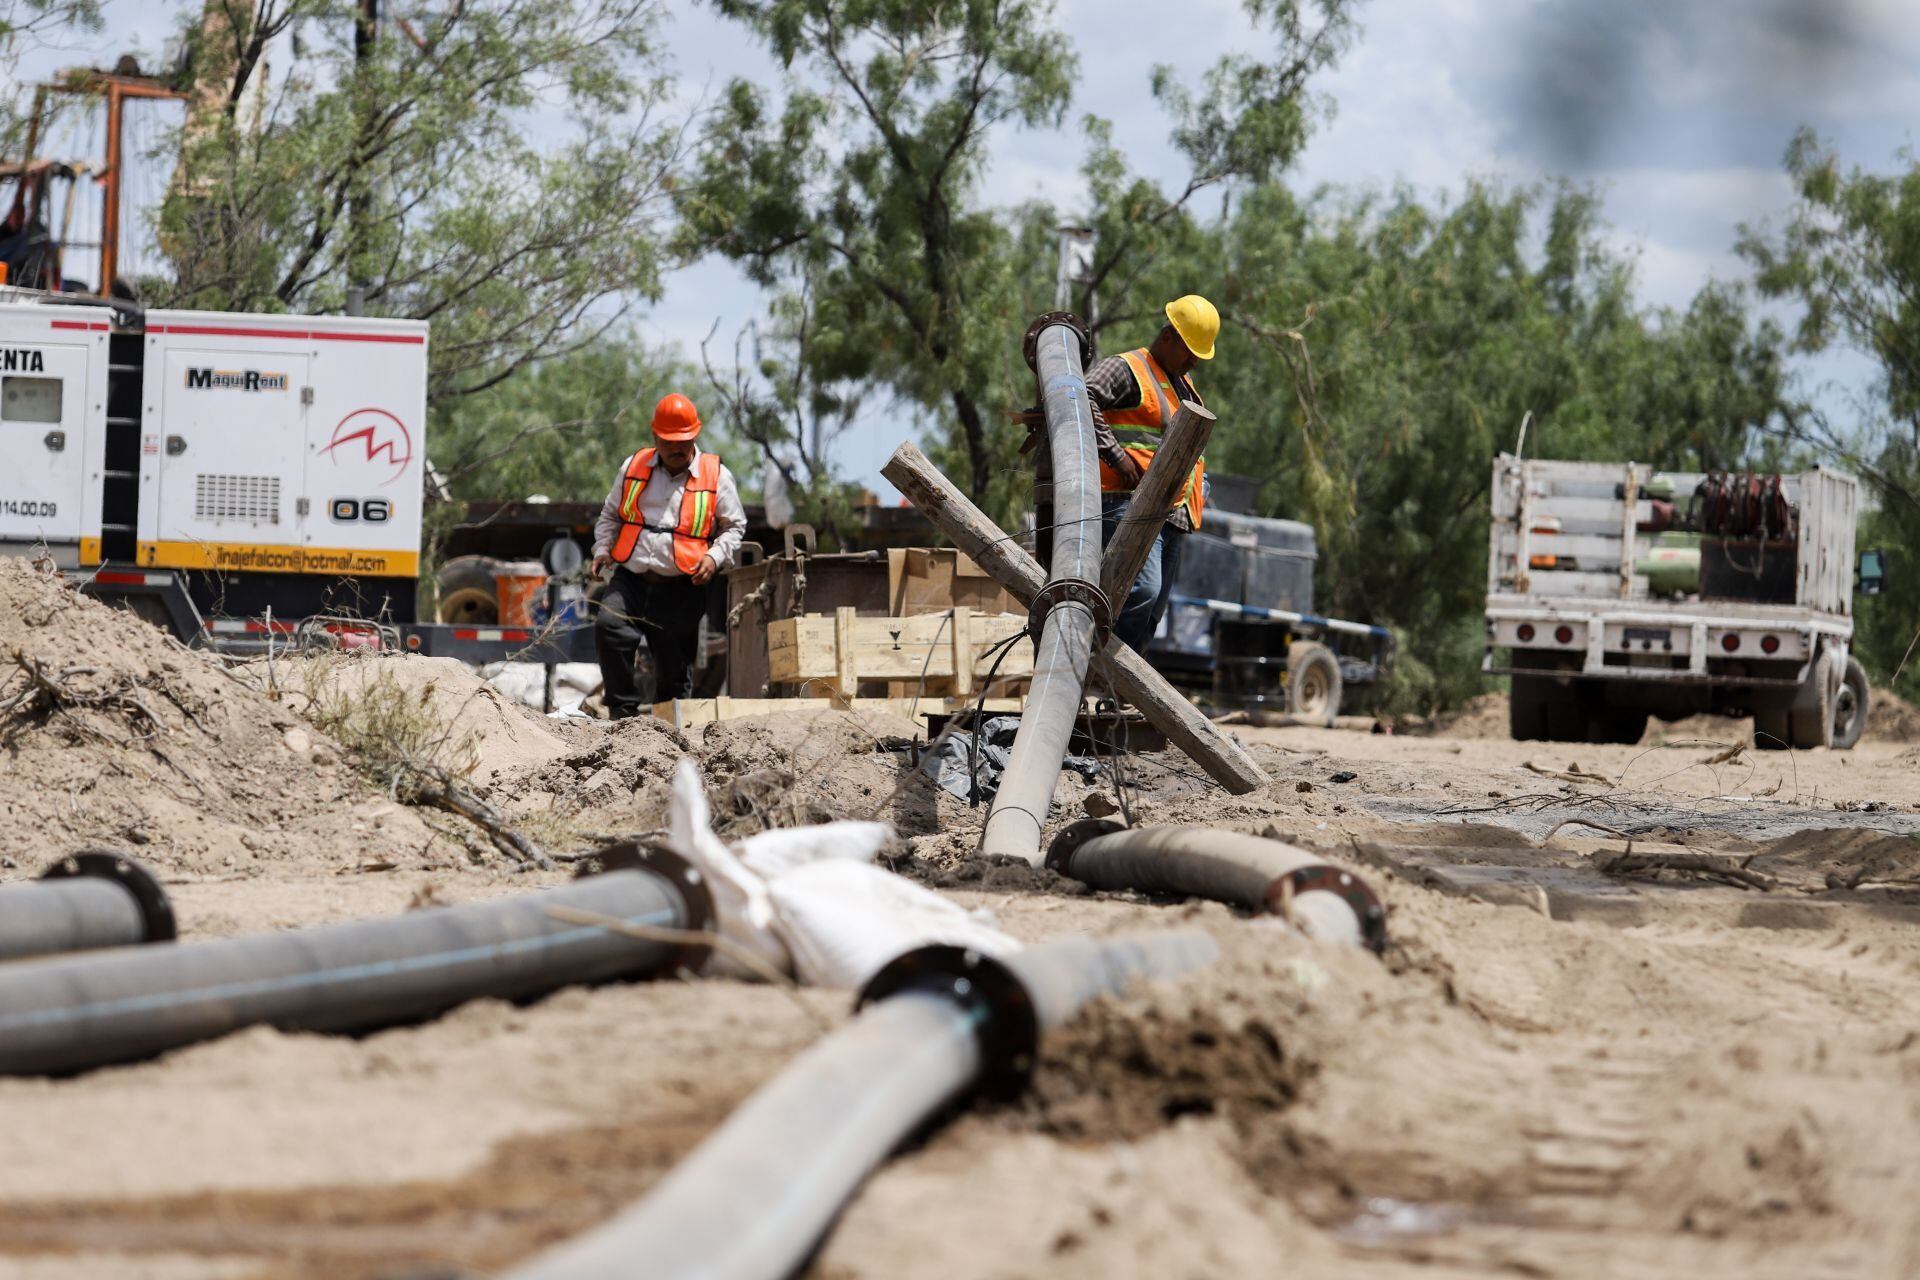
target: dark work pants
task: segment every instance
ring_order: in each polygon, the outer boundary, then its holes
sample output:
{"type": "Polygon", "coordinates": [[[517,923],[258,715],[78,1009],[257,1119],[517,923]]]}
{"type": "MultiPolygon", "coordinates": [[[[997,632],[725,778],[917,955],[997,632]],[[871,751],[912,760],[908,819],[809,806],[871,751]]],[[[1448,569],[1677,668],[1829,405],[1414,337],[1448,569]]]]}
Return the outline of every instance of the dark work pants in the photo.
{"type": "MultiPolygon", "coordinates": [[[[1124,602],[1119,605],[1113,624],[1113,634],[1137,653],[1143,654],[1167,609],[1177,574],[1185,531],[1164,524],[1124,602]]],[[[1103,542],[1110,542],[1117,530],[1131,494],[1117,493],[1103,495],[1103,542]]]]}
{"type": "Polygon", "coordinates": [[[596,647],[604,684],[604,700],[611,719],[639,714],[643,706],[634,675],[634,660],[643,637],[651,653],[656,676],[654,698],[660,702],[689,695],[700,621],[706,607],[706,588],[685,577],[653,582],[621,566],[614,569],[612,579],[600,602],[595,629],[596,647]]]}

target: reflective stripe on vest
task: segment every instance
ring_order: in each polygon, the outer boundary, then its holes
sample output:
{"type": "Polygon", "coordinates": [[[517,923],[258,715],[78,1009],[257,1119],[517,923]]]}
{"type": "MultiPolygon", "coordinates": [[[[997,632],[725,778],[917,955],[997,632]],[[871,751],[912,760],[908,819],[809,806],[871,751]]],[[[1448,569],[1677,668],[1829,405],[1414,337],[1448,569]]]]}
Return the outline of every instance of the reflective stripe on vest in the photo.
{"type": "MultiPolygon", "coordinates": [[[[1143,470],[1150,464],[1164,430],[1178,413],[1179,404],[1170,379],[1153,359],[1148,348],[1124,352],[1121,358],[1128,364],[1140,393],[1140,403],[1133,407],[1103,411],[1104,418],[1120,444],[1143,470]]],[[[1197,460],[1175,505],[1186,505],[1193,528],[1199,529],[1204,508],[1204,460],[1197,460]]],[[[1109,492],[1128,492],[1134,487],[1103,461],[1101,468],[1102,490],[1109,492]]],[[[1196,402],[1200,399],[1197,388],[1192,391],[1196,402]]]]}
{"type": "MultiPolygon", "coordinates": [[[[721,460],[717,452],[699,454],[691,469],[681,497],[677,521],[672,531],[674,562],[681,572],[692,574],[706,555],[715,521],[721,460]]],[[[616,564],[625,564],[637,548],[644,525],[640,501],[654,468],[656,450],[650,447],[634,453],[624,470],[622,498],[619,507],[621,526],[609,554],[616,564]]]]}

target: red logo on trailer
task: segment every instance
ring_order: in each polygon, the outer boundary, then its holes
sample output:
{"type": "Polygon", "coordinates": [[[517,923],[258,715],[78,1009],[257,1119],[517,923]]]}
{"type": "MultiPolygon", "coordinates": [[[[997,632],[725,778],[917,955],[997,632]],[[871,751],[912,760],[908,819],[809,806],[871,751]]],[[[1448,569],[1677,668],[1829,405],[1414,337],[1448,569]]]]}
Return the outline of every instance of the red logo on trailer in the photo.
{"type": "Polygon", "coordinates": [[[410,434],[397,416],[385,410],[374,408],[364,408],[352,412],[335,428],[329,443],[320,453],[331,456],[337,466],[341,460],[341,450],[349,460],[390,467],[390,474],[378,483],[383,487],[400,479],[414,456],[410,434]]]}

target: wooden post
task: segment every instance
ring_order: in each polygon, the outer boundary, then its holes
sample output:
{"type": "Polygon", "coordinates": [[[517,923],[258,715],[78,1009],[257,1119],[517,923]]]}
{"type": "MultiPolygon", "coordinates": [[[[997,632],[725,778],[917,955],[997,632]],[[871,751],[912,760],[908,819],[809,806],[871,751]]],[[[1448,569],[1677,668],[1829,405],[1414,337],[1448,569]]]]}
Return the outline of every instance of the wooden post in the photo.
{"type": "Polygon", "coordinates": [[[951,696],[964,698],[974,692],[973,671],[974,658],[973,643],[972,611],[964,606],[954,606],[950,620],[953,673],[951,696]]]}
{"type": "MultiPolygon", "coordinates": [[[[917,508],[1023,604],[1030,604],[1044,583],[1044,575],[1034,558],[1010,540],[910,442],[898,448],[881,471],[917,508]]],[[[1222,733],[1127,645],[1109,638],[1105,650],[1106,663],[1095,662],[1095,675],[1111,670],[1113,693],[1139,708],[1151,723],[1232,794],[1247,794],[1270,781],[1245,751],[1222,733]]]]}
{"type": "Polygon", "coordinates": [[[1166,515],[1178,501],[1190,471],[1203,452],[1216,419],[1206,408],[1184,401],[1178,413],[1166,430],[1151,462],[1123,514],[1117,530],[1103,553],[1100,585],[1116,616],[1164,525],[1166,515]]]}
{"type": "Polygon", "coordinates": [[[836,608],[834,636],[835,640],[836,682],[839,694],[849,700],[858,694],[858,681],[856,672],[855,627],[856,609],[852,607],[836,608]]]}

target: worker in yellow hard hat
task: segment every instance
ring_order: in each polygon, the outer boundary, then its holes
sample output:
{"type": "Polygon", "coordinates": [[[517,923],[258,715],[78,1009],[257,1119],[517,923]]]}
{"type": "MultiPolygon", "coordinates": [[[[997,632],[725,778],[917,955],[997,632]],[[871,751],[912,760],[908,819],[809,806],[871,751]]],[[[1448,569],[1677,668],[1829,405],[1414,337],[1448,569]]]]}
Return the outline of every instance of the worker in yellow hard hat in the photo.
{"type": "Polygon", "coordinates": [[[729,562],[745,536],[745,516],[734,478],[716,453],[701,450],[696,442],[702,428],[697,410],[689,398],[674,392],[660,399],[651,422],[653,444],[636,452],[623,465],[596,523],[593,570],[596,576],[612,565],[613,577],[600,601],[594,630],[608,713],[614,720],[639,713],[646,700],[634,667],[643,638],[652,657],[656,700],[688,697],[709,581],[729,562]]]}
{"type": "MultiPolygon", "coordinates": [[[[1105,538],[1111,540],[1132,493],[1152,459],[1164,429],[1173,421],[1181,402],[1204,403],[1188,375],[1199,361],[1212,359],[1220,324],[1218,312],[1206,298],[1190,294],[1165,305],[1166,322],[1149,345],[1098,361],[1084,378],[1093,407],[1101,473],[1105,538]]],[[[1124,603],[1118,606],[1113,633],[1137,652],[1144,650],[1167,608],[1185,534],[1200,527],[1205,495],[1204,464],[1197,461],[1124,603]]]]}

